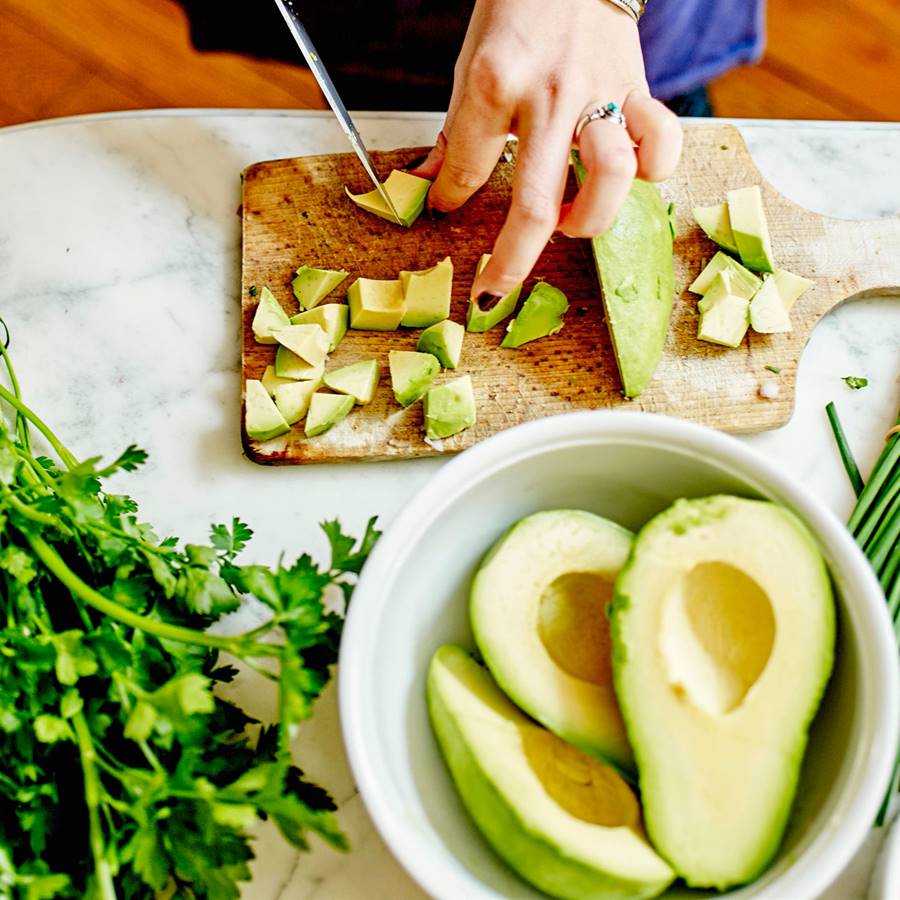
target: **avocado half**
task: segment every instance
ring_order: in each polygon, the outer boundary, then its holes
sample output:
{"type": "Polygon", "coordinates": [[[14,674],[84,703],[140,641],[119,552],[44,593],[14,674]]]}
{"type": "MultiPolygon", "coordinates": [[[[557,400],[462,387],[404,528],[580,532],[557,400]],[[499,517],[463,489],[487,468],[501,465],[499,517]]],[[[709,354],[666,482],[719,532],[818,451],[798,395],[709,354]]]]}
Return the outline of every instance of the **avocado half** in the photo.
{"type": "Polygon", "coordinates": [[[691,886],[722,889],[753,880],[767,867],[780,844],[792,803],[811,723],[833,667],[835,615],[831,585],[824,561],[811,535],[793,514],[773,503],[724,495],[680,501],[650,521],[638,534],[630,560],[616,582],[616,593],[610,615],[616,690],[637,761],[646,827],[655,848],[691,886]]]}
{"type": "Polygon", "coordinates": [[[485,670],[460,647],[448,645],[437,650],[428,671],[427,698],[430,716],[439,744],[464,804],[489,844],[521,877],[550,895],[571,900],[635,900],[657,896],[673,881],[674,872],[651,848],[641,827],[639,803],[628,785],[611,769],[557,738],[521,713],[502,693],[485,670]]]}
{"type": "Polygon", "coordinates": [[[608,624],[604,606],[612,598],[613,582],[629,556],[633,538],[630,532],[601,517],[578,509],[538,512],[519,521],[494,545],[475,575],[470,592],[470,617],[476,643],[495,681],[518,706],[563,740],[633,776],[634,761],[613,689],[608,624]]]}

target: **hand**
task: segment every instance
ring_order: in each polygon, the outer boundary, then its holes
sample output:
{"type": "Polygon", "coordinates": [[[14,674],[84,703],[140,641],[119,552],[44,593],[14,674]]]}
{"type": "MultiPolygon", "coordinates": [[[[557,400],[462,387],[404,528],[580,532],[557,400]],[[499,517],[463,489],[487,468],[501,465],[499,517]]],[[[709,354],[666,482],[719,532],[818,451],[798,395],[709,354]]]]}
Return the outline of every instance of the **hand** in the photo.
{"type": "Polygon", "coordinates": [[[600,234],[612,224],[635,176],[658,181],[670,176],[680,157],[682,133],[676,117],[648,93],[637,27],[628,13],[603,0],[477,0],[455,71],[453,91],[444,127],[431,154],[413,173],[435,180],[429,194],[430,209],[445,212],[458,208],[489,178],[511,132],[518,136],[519,146],[510,209],[488,265],[471,290],[473,296],[501,297],[526,278],[555,229],[581,238],[600,234]],[[578,142],[588,177],[573,202],[561,209],[574,131],[583,114],[609,102],[617,102],[627,119],[628,129],[606,119],[586,124],[578,142]]]}

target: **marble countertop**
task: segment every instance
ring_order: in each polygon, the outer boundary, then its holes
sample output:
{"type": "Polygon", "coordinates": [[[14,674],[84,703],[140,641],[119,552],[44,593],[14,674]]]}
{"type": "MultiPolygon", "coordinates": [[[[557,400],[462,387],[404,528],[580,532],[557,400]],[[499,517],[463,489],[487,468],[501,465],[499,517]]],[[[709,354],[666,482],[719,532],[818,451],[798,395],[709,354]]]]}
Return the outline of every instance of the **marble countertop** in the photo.
{"type": "MultiPolygon", "coordinates": [[[[273,563],[281,550],[326,552],[316,522],[336,516],[358,532],[373,513],[386,525],[441,464],[440,460],[273,469],[257,467],[242,458],[239,434],[239,172],[249,163],[265,159],[347,150],[345,139],[330,114],[171,111],[81,118],[0,129],[0,261],[4,290],[2,314],[11,329],[15,362],[28,402],[54,426],[76,455],[114,454],[133,441],[150,451],[149,464],[124,483],[159,529],[188,539],[205,537],[210,523],[238,514],[256,529],[249,556],[273,563]]],[[[795,417],[781,430],[742,438],[781,465],[844,518],[853,503],[823,412],[824,403],[834,398],[862,468],[866,472],[900,404],[900,305],[894,297],[845,304],[822,320],[801,360],[795,417]],[[866,376],[869,387],[851,392],[840,379],[845,375],[866,376]]],[[[355,849],[348,857],[322,847],[300,857],[264,827],[259,836],[253,881],[243,893],[254,900],[418,898],[422,895],[387,852],[363,809],[344,758],[333,686],[298,740],[299,764],[333,793],[339,805],[339,818],[355,849]]],[[[768,179],[788,197],[816,211],[844,218],[871,218],[900,212],[900,125],[738,122],[757,164],[768,179]]],[[[426,144],[433,140],[442,119],[430,114],[368,115],[357,120],[370,149],[426,144]]],[[[825,896],[831,900],[863,898],[882,834],[876,831],[847,871],[825,896]]]]}

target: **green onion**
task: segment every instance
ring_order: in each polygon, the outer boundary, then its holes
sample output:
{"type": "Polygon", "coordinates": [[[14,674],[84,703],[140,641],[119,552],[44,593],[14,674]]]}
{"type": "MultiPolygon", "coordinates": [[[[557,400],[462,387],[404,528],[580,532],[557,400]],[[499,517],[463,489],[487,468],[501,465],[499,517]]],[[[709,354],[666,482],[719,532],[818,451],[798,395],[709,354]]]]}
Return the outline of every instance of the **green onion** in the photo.
{"type": "MultiPolygon", "coordinates": [[[[826,410],[843,464],[858,499],[847,526],[874,569],[884,593],[889,612],[894,622],[895,634],[900,642],[900,431],[896,427],[889,432],[885,446],[875,463],[867,482],[863,484],[861,476],[848,444],[833,403],[828,403],[826,410]]],[[[895,764],[894,775],[876,821],[879,826],[883,824],[888,810],[890,797],[898,785],[898,768],[895,764]]],[[[900,427],[900,415],[896,423],[900,427]]]]}

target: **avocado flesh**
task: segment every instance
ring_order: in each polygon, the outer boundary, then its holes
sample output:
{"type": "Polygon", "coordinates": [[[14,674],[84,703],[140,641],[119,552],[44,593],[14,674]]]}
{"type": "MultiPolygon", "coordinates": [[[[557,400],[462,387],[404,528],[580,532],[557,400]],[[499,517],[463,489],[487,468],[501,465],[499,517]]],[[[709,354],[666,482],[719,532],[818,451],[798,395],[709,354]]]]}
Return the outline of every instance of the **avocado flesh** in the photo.
{"type": "Polygon", "coordinates": [[[632,545],[632,534],[619,526],[591,513],[575,510],[538,512],[519,521],[494,545],[475,575],[470,592],[470,617],[476,643],[494,678],[514,703],[562,739],[632,776],[634,763],[612,684],[608,627],[604,606],[611,596],[613,580],[624,565],[632,545]]]}
{"type": "Polygon", "coordinates": [[[289,426],[264,387],[259,380],[247,380],[245,387],[245,430],[249,438],[258,441],[266,441],[283,434],[289,430],[289,426]]]}
{"type": "Polygon", "coordinates": [[[572,748],[527,718],[507,700],[487,673],[460,648],[449,644],[438,650],[430,663],[427,679],[427,700],[430,717],[441,751],[466,808],[491,846],[521,877],[552,896],[574,900],[620,900],[655,897],[671,883],[675,874],[650,846],[642,831],[636,798],[614,771],[572,748]]]}
{"type": "Polygon", "coordinates": [[[780,844],[793,799],[811,722],[833,666],[835,615],[829,575],[814,540],[793,514],[772,503],[727,496],[682,500],[650,521],[638,534],[630,560],[617,580],[611,613],[614,683],[638,766],[646,827],[655,847],[691,886],[721,889],[753,880],[765,870],[780,844]]]}
{"type": "Polygon", "coordinates": [[[288,424],[292,425],[301,420],[307,413],[311,398],[317,387],[316,381],[296,381],[290,383],[277,386],[274,392],[274,403],[288,424]]]}
{"type": "Polygon", "coordinates": [[[792,328],[789,314],[783,302],[778,289],[778,284],[773,275],[765,279],[763,285],[750,301],[749,310],[750,325],[757,333],[779,333],[790,332],[792,328]]]}
{"type": "Polygon", "coordinates": [[[281,377],[277,375],[274,365],[268,365],[265,370],[261,380],[261,382],[269,395],[274,398],[274,392],[276,387],[283,384],[292,384],[296,379],[285,377],[281,377]]]}
{"type": "Polygon", "coordinates": [[[746,334],[749,323],[749,301],[735,294],[731,274],[726,269],[717,275],[708,291],[698,303],[698,309],[701,313],[698,326],[698,339],[708,342],[734,348],[740,345],[746,334]]]}
{"type": "Polygon", "coordinates": [[[354,406],[354,398],[346,395],[316,392],[311,396],[305,426],[305,434],[308,438],[323,434],[347,416],[354,406]]]}
{"type": "MultiPolygon", "coordinates": [[[[605,234],[592,238],[592,246],[609,330],[625,396],[631,398],[639,396],[652,378],[664,350],[675,294],[673,255],[673,238],[667,208],[657,188],[652,184],[636,179],[611,228],[605,234]]],[[[575,170],[580,184],[586,173],[578,156],[574,154],[575,170]]]]}
{"type": "MultiPolygon", "coordinates": [[[[477,298],[471,298],[467,312],[466,331],[473,333],[482,333],[489,330],[511,315],[515,310],[522,288],[521,284],[500,299],[489,309],[482,309],[478,302],[477,298]]],[[[475,278],[478,278],[486,266],[491,254],[483,254],[476,268],[475,278]]]]}
{"type": "Polygon", "coordinates": [[[761,279],[727,254],[719,251],[712,258],[689,287],[688,291],[705,296],[718,275],[723,272],[727,272],[731,276],[734,295],[750,300],[763,284],[761,279]]]}
{"type": "Polygon", "coordinates": [[[776,268],[772,276],[777,288],[783,305],[786,311],[790,312],[799,297],[814,286],[814,282],[804,277],[796,275],[786,270],[776,268]]]}
{"type": "Polygon", "coordinates": [[[330,343],[328,336],[319,324],[294,324],[274,331],[273,335],[279,343],[311,366],[317,366],[323,364],[327,356],[330,343]]]}
{"type": "Polygon", "coordinates": [[[728,208],[734,236],[742,262],[749,268],[756,271],[772,272],[775,268],[770,236],[765,214],[760,187],[755,185],[728,192],[728,208]]]}
{"type": "Polygon", "coordinates": [[[716,205],[705,207],[696,207],[692,211],[695,221],[711,240],[728,251],[737,254],[739,251],[734,237],[727,202],[716,205]]]}
{"type": "Polygon", "coordinates": [[[429,327],[422,332],[416,347],[417,351],[434,355],[444,369],[454,369],[458,366],[461,354],[465,331],[461,324],[447,319],[429,327]]]}
{"type": "Polygon", "coordinates": [[[351,396],[357,404],[363,405],[369,403],[373,398],[380,378],[380,364],[376,359],[360,361],[340,368],[325,374],[324,379],[325,385],[337,392],[351,396]]]}
{"type": "Polygon", "coordinates": [[[325,332],[329,339],[329,352],[334,351],[340,343],[347,331],[349,316],[349,309],[347,305],[336,303],[328,303],[314,308],[293,316],[290,320],[290,324],[312,324],[319,325],[325,332]]]}
{"type": "Polygon", "coordinates": [[[452,436],[474,425],[476,421],[476,408],[471,377],[466,375],[455,380],[430,389],[425,395],[424,404],[424,419],[427,439],[440,439],[452,436]]]}
{"type": "Polygon", "coordinates": [[[324,372],[324,362],[315,366],[311,365],[284,346],[279,346],[276,353],[274,369],[276,376],[283,379],[300,380],[321,382],[324,372]]]}
{"type": "Polygon", "coordinates": [[[348,289],[349,320],[351,329],[393,331],[399,327],[405,311],[402,288],[400,280],[382,280],[359,278],[348,289]]]}
{"type": "Polygon", "coordinates": [[[517,348],[529,342],[558,333],[562,328],[564,323],[563,318],[569,306],[566,296],[559,290],[544,282],[538,282],[528,296],[518,314],[507,326],[507,332],[500,346],[504,348],[517,348]]]}
{"type": "Polygon", "coordinates": [[[392,223],[410,227],[422,212],[431,182],[427,180],[400,170],[393,170],[383,184],[384,188],[390,199],[400,219],[395,217],[386,204],[377,189],[366,193],[355,195],[345,188],[347,196],[359,207],[392,223]]]}
{"type": "Polygon", "coordinates": [[[261,289],[259,301],[252,322],[252,329],[256,343],[267,344],[276,344],[277,340],[272,333],[276,330],[287,326],[291,323],[288,317],[277,300],[267,287],[261,289]]]}
{"type": "Polygon", "coordinates": [[[315,268],[307,266],[302,266],[296,270],[296,275],[292,282],[293,293],[301,309],[309,310],[314,307],[342,282],[347,277],[348,272],[344,270],[328,270],[315,268]]]}
{"type": "Polygon", "coordinates": [[[399,276],[403,293],[404,313],[400,323],[403,327],[422,328],[428,327],[448,318],[450,313],[453,271],[452,261],[449,256],[432,268],[422,271],[400,271],[399,276]]]}
{"type": "Polygon", "coordinates": [[[396,400],[404,407],[410,406],[424,395],[441,368],[437,359],[430,354],[411,351],[398,351],[390,350],[389,355],[389,367],[393,392],[396,400]]]}

